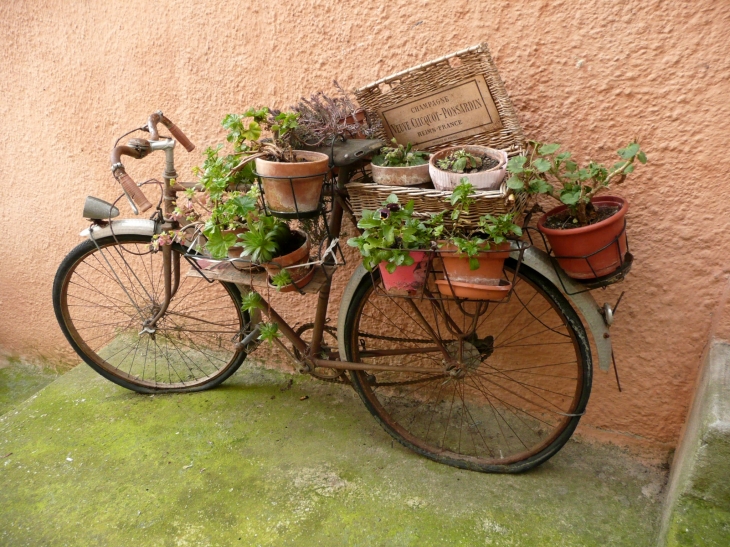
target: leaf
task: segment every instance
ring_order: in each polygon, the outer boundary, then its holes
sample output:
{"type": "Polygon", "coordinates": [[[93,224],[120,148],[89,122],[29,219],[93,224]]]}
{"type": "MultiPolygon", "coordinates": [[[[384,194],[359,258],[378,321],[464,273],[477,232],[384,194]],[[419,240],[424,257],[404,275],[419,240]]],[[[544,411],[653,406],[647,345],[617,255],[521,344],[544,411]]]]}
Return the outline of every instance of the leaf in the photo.
{"type": "Polygon", "coordinates": [[[454,162],[453,167],[453,171],[458,172],[463,172],[466,166],[468,160],[469,159],[465,157],[461,157],[454,162]]]}
{"type": "Polygon", "coordinates": [[[520,178],[513,174],[507,181],[507,187],[513,190],[519,191],[524,189],[524,183],[520,178]]]}
{"type": "Polygon", "coordinates": [[[628,174],[633,172],[635,168],[635,165],[633,164],[629,164],[623,169],[624,174],[628,174]]]}
{"type": "Polygon", "coordinates": [[[527,161],[527,157],[523,156],[515,156],[509,160],[507,166],[507,170],[512,173],[517,174],[522,173],[524,169],[524,165],[525,165],[527,161]]]}
{"type": "Polygon", "coordinates": [[[533,167],[542,173],[549,171],[552,165],[550,161],[542,158],[537,158],[533,163],[533,167]]]}
{"type": "Polygon", "coordinates": [[[214,230],[207,236],[208,240],[206,246],[214,259],[220,259],[227,258],[228,249],[236,242],[236,234],[229,234],[223,235],[219,227],[216,226],[214,230]]]}
{"type": "Polygon", "coordinates": [[[575,191],[568,191],[561,193],[560,198],[561,202],[569,206],[577,204],[580,200],[581,193],[580,189],[575,191]]]}
{"type": "Polygon", "coordinates": [[[630,159],[637,155],[640,151],[640,147],[638,143],[632,143],[625,148],[619,150],[618,153],[621,158],[626,159],[630,159]]]}
{"type": "Polygon", "coordinates": [[[644,152],[643,151],[638,154],[637,153],[637,158],[642,164],[646,164],[647,160],[647,158],[644,152]]]}
{"type": "Polygon", "coordinates": [[[553,154],[560,148],[560,144],[545,144],[540,146],[537,153],[543,156],[553,154]]]}
{"type": "Polygon", "coordinates": [[[386,198],[385,203],[388,204],[393,204],[398,203],[398,198],[396,194],[392,193],[386,198]]]}

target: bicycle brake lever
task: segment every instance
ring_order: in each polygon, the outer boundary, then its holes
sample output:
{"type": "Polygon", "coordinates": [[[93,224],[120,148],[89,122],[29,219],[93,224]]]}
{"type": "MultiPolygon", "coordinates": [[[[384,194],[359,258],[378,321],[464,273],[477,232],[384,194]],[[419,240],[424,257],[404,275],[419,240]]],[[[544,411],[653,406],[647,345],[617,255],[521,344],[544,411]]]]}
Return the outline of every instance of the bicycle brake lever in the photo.
{"type": "Polygon", "coordinates": [[[139,210],[134,202],[128,193],[122,188],[125,195],[132,209],[134,215],[139,215],[139,210]]]}

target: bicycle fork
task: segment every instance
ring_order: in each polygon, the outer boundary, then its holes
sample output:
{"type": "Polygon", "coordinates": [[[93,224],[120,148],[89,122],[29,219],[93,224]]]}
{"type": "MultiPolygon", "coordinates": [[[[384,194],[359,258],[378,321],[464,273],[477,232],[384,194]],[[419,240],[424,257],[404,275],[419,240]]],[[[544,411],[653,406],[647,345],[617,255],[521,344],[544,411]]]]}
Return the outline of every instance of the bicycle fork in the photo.
{"type": "Polygon", "coordinates": [[[159,307],[154,315],[143,322],[143,327],[139,334],[146,334],[154,335],[156,331],[156,324],[165,314],[172,298],[176,293],[179,287],[180,279],[180,256],[177,252],[173,255],[171,245],[162,245],[163,261],[163,271],[164,293],[163,301],[159,303],[159,307]]]}

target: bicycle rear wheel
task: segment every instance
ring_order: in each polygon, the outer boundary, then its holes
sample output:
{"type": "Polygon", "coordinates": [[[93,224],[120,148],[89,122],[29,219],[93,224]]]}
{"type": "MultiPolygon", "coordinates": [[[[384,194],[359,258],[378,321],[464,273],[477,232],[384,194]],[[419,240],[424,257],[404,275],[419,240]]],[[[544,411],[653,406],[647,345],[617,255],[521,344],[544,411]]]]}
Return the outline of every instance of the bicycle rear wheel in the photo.
{"type": "MultiPolygon", "coordinates": [[[[563,446],[575,429],[589,399],[592,375],[590,349],[582,322],[560,292],[545,277],[522,265],[515,280],[513,293],[508,302],[481,304],[467,301],[460,307],[455,300],[445,300],[441,308],[437,302],[393,297],[384,292],[378,275],[364,277],[349,306],[344,329],[346,355],[348,361],[430,369],[426,372],[404,371],[350,371],[353,384],[368,409],[389,434],[405,446],[433,460],[453,466],[485,472],[522,472],[547,460],[563,446]],[[449,368],[429,329],[433,331],[450,356],[459,361],[458,371],[449,368]]],[[[509,259],[505,268],[512,273],[517,263],[509,259]]]]}
{"type": "MultiPolygon", "coordinates": [[[[158,311],[164,296],[164,286],[162,253],[150,250],[151,237],[135,235],[119,235],[81,243],[64,259],[56,274],[53,290],[53,305],[59,325],[73,348],[85,362],[106,378],[126,388],[142,393],[199,391],[218,385],[234,373],[246,357],[246,353],[235,348],[245,321],[240,309],[240,294],[235,285],[221,282],[208,283],[205,279],[185,276],[187,262],[182,257],[180,284],[165,314],[158,322],[154,333],[143,333],[143,322],[158,311]]],[[[174,244],[171,251],[181,257],[186,252],[182,246],[174,244]]]]}

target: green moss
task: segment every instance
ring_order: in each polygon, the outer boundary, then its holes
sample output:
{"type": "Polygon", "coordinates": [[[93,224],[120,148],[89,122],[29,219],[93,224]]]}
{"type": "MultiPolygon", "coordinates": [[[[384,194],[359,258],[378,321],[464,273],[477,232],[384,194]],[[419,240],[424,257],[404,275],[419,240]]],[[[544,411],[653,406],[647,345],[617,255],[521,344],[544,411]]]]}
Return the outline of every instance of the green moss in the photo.
{"type": "Polygon", "coordinates": [[[662,481],[664,476],[629,459],[619,451],[570,443],[557,457],[533,472],[517,476],[486,475],[454,469],[426,460],[399,446],[377,425],[350,388],[262,369],[245,367],[220,389],[191,395],[143,396],[122,390],[84,367],[62,376],[16,414],[0,418],[0,456],[13,453],[0,461],[0,545],[277,545],[371,546],[576,545],[651,545],[660,503],[643,495],[641,488],[662,481]]]}
{"type": "Polygon", "coordinates": [[[673,512],[666,543],[667,547],[689,546],[694,547],[727,547],[730,543],[730,512],[719,508],[712,504],[696,498],[684,497],[678,504],[673,512]]]}
{"type": "Polygon", "coordinates": [[[0,368],[0,415],[4,414],[18,404],[24,401],[53,381],[58,375],[51,370],[25,364],[18,359],[12,357],[7,359],[7,366],[0,368]]]}

